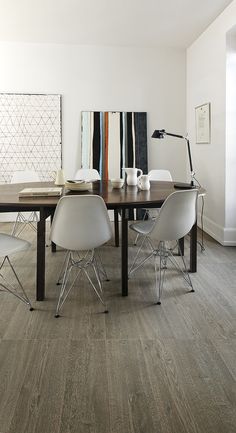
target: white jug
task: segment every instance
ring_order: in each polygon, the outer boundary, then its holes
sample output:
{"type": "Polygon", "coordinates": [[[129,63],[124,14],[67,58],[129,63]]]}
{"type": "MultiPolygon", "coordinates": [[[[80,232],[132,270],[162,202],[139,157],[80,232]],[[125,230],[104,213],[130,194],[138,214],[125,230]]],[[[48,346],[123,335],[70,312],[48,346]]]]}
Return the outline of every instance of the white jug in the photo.
{"type": "Polygon", "coordinates": [[[55,185],[61,186],[65,184],[65,180],[64,173],[63,169],[59,169],[58,171],[57,169],[55,181],[55,185]]]}
{"type": "Polygon", "coordinates": [[[126,174],[126,181],[127,185],[134,186],[136,186],[138,181],[138,173],[139,171],[141,176],[143,173],[141,169],[135,168],[125,168],[122,170],[125,170],[126,174]]]}
{"type": "Polygon", "coordinates": [[[148,190],[150,189],[150,185],[149,176],[147,175],[142,175],[138,177],[138,185],[139,189],[144,190],[148,190]]]}

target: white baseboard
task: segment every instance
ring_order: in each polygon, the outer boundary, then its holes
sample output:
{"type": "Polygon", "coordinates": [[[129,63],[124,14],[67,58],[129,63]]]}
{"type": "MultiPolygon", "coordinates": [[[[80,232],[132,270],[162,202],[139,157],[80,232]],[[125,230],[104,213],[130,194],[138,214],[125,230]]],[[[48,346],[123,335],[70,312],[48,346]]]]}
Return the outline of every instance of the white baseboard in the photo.
{"type": "MultiPolygon", "coordinates": [[[[204,231],[210,235],[213,238],[218,241],[221,245],[226,246],[236,246],[236,228],[226,228],[217,224],[206,216],[203,216],[203,226],[204,231]]],[[[201,227],[201,215],[199,212],[198,217],[198,226],[201,227]]]]}

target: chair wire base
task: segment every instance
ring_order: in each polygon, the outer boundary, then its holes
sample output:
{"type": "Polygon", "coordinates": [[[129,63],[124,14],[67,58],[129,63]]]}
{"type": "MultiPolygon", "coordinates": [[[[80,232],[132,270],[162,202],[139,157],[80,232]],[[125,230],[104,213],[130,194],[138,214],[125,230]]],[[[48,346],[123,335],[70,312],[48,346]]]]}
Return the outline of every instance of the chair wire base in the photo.
{"type": "MultiPolygon", "coordinates": [[[[110,279],[108,277],[106,270],[104,266],[99,252],[94,250],[94,259],[96,263],[97,268],[100,279],[101,280],[102,280],[102,276],[105,281],[110,281],[110,279]]],[[[59,285],[63,284],[62,283],[63,277],[65,270],[66,265],[68,256],[70,253],[70,251],[67,251],[67,252],[64,259],[58,279],[56,284],[59,285]]],[[[78,252],[76,253],[78,257],[79,259],[80,257],[80,256],[78,252]]]]}
{"type": "Polygon", "coordinates": [[[21,293],[18,293],[16,289],[12,284],[8,282],[4,276],[0,273],[0,277],[2,278],[3,282],[4,283],[0,282],[0,290],[6,291],[10,293],[19,299],[23,302],[30,307],[30,311],[33,311],[34,309],[32,306],[30,301],[21,283],[16,273],[8,256],[5,256],[0,266],[0,272],[3,267],[3,266],[6,261],[9,265],[21,290],[21,293]]]}
{"type": "Polygon", "coordinates": [[[167,264],[168,258],[173,265],[174,265],[176,269],[182,273],[183,277],[186,282],[191,288],[190,292],[194,292],[194,290],[191,279],[186,266],[184,258],[182,254],[180,246],[178,240],[177,243],[179,254],[183,263],[183,270],[179,265],[172,252],[172,249],[168,248],[166,242],[160,241],[156,249],[151,242],[151,239],[147,236],[142,236],[142,240],[129,271],[128,276],[129,276],[146,263],[149,259],[154,258],[155,278],[155,285],[157,293],[157,304],[160,305],[161,303],[161,298],[166,269],[167,269],[167,264]],[[152,251],[143,259],[137,264],[142,248],[146,242],[152,251]],[[158,265],[158,257],[159,259],[159,267],[158,265]],[[158,273],[158,268],[160,269],[158,273]]]}
{"type": "Polygon", "coordinates": [[[11,234],[18,237],[20,235],[27,225],[29,225],[33,230],[37,232],[37,227],[33,224],[36,223],[36,226],[39,220],[37,212],[33,211],[32,211],[29,216],[28,218],[25,218],[24,214],[20,212],[17,215],[11,234]],[[18,231],[18,227],[20,225],[19,229],[18,231]]]}
{"type": "MultiPolygon", "coordinates": [[[[61,284],[61,288],[57,305],[55,316],[56,318],[60,316],[59,313],[69,294],[74,286],[76,281],[79,277],[82,270],[100,301],[104,305],[105,309],[104,313],[108,313],[107,307],[102,297],[102,285],[100,276],[101,270],[98,266],[97,259],[94,250],[88,250],[83,257],[78,253],[73,253],[72,251],[68,251],[66,255],[65,259],[57,284],[61,284]],[[70,284],[68,284],[70,275],[73,268],[77,268],[78,271],[70,284]],[[92,268],[98,287],[96,287],[88,272],[88,268],[92,268]]],[[[107,275],[104,268],[103,268],[102,272],[105,272],[106,278],[107,275]]]]}

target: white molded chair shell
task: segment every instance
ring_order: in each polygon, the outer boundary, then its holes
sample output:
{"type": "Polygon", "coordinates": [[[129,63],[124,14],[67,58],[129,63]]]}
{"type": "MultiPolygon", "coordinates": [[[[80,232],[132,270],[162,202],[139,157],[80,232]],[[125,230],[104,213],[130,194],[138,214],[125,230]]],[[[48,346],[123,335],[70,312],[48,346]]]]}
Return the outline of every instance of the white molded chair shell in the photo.
{"type": "Polygon", "coordinates": [[[78,169],[75,174],[74,179],[79,180],[86,180],[84,181],[91,180],[99,180],[101,179],[100,175],[96,169],[90,169],[80,168],[82,169],[78,169]]]}
{"type": "Polygon", "coordinates": [[[150,221],[150,220],[138,222],[130,225],[130,228],[139,234],[151,236],[161,241],[168,241],[182,239],[191,229],[196,220],[196,207],[198,191],[194,189],[190,190],[186,190],[176,191],[169,195],[163,204],[159,211],[158,217],[154,220],[150,221]]]}
{"type": "Polygon", "coordinates": [[[51,232],[51,240],[60,247],[73,251],[82,251],[96,248],[107,242],[112,237],[112,231],[107,209],[103,200],[100,196],[94,195],[85,195],[81,196],[65,196],[60,199],[57,206],[53,220],[51,232]]]}
{"type": "Polygon", "coordinates": [[[196,220],[196,207],[198,191],[193,189],[189,190],[178,191],[174,192],[167,197],[161,208],[158,216],[153,227],[150,232],[150,236],[151,235],[159,240],[168,241],[181,239],[183,237],[188,234],[196,220]]]}
{"type": "Polygon", "coordinates": [[[40,180],[38,173],[34,171],[30,170],[27,170],[23,171],[15,171],[12,176],[11,181],[11,183],[20,183],[35,182],[39,182],[40,180]]]}
{"type": "Polygon", "coordinates": [[[149,180],[158,181],[171,181],[173,180],[171,175],[170,171],[162,169],[155,169],[150,171],[149,170],[148,177],[149,175],[149,180]]]}

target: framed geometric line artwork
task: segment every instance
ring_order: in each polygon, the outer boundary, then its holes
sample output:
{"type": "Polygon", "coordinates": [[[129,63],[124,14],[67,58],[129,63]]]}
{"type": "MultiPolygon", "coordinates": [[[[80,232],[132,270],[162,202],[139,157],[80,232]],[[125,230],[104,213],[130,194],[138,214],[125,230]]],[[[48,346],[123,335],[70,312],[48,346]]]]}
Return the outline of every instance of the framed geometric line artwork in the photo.
{"type": "Polygon", "coordinates": [[[62,164],[62,145],[61,122],[61,95],[55,94],[26,94],[0,93],[0,182],[1,183],[10,182],[13,172],[24,170],[31,170],[38,173],[41,181],[45,181],[52,180],[52,172],[60,168],[62,164]]]}

